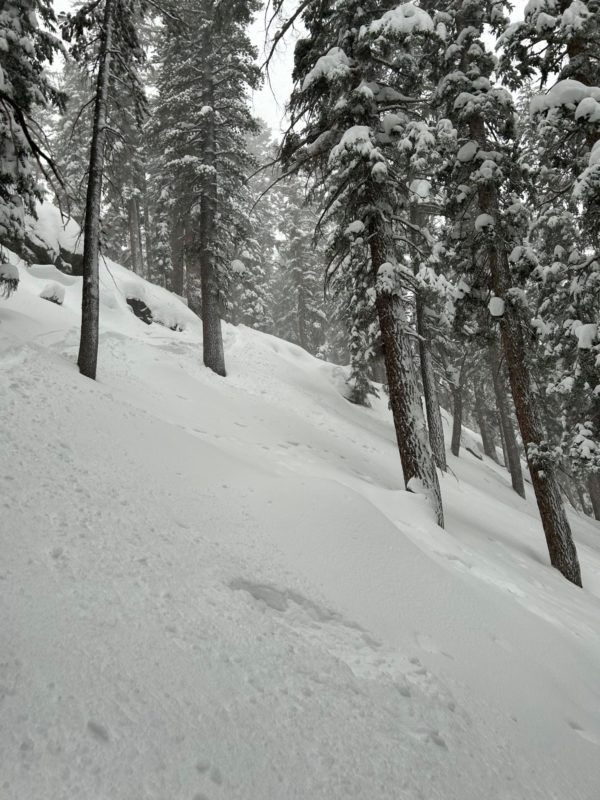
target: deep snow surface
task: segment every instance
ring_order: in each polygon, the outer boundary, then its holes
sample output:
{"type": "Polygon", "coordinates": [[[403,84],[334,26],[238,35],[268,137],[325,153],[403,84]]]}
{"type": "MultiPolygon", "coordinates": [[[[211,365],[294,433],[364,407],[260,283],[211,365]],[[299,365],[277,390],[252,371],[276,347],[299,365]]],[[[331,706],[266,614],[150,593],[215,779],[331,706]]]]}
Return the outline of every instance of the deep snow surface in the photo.
{"type": "Polygon", "coordinates": [[[342,398],[343,372],[274,337],[225,325],[228,378],[219,378],[202,367],[200,323],[178,299],[113,264],[102,270],[102,328],[98,383],[80,377],[76,368],[80,282],[47,266],[21,270],[21,287],[10,300],[0,300],[0,620],[0,797],[4,800],[417,800],[599,800],[600,787],[600,525],[572,514],[586,589],[575,589],[550,567],[534,505],[512,493],[505,471],[464,451],[442,482],[448,531],[437,529],[422,498],[404,493],[390,415],[383,400],[372,409],[355,408],[342,398]],[[130,312],[123,295],[139,294],[168,325],[177,322],[185,331],[141,323],[130,312]],[[38,297],[52,280],[66,287],[62,308],[38,297]]]}

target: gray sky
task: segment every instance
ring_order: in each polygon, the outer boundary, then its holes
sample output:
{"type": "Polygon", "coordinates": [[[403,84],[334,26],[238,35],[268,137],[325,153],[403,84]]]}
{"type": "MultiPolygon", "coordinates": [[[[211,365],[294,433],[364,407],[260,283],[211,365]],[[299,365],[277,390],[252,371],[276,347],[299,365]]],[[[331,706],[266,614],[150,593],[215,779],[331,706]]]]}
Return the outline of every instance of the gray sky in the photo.
{"type": "MultiPolygon", "coordinates": [[[[284,105],[292,87],[291,75],[293,66],[293,52],[294,44],[292,40],[288,43],[280,46],[272,61],[270,69],[270,87],[268,80],[264,81],[263,88],[252,95],[252,101],[254,113],[265,121],[273,130],[276,136],[280,133],[284,112],[284,105]]],[[[259,52],[259,63],[263,61],[265,56],[265,34],[264,15],[260,13],[251,30],[251,37],[259,52]]],[[[57,12],[68,11],[72,6],[72,0],[55,0],[54,7],[57,12]]]]}
{"type": "MultiPolygon", "coordinates": [[[[284,106],[292,87],[291,75],[293,66],[293,56],[294,42],[291,36],[286,44],[280,44],[271,64],[269,80],[265,80],[262,90],[253,93],[252,100],[254,113],[268,123],[276,135],[280,133],[284,115],[284,106]]],[[[265,33],[264,16],[261,12],[253,25],[251,31],[252,38],[259,51],[259,62],[264,61],[265,47],[265,33]]],[[[514,19],[522,18],[526,0],[513,0],[514,10],[510,17],[514,19]]],[[[55,0],[55,8],[58,12],[70,10],[73,0],[55,0]]]]}

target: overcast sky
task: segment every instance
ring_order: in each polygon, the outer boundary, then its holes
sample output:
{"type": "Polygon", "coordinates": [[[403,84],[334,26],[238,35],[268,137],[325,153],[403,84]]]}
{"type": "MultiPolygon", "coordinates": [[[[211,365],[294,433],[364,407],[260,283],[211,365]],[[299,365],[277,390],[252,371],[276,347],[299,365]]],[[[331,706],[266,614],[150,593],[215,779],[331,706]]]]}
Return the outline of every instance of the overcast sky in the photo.
{"type": "MultiPolygon", "coordinates": [[[[269,81],[265,80],[263,87],[260,91],[254,92],[252,98],[254,113],[268,123],[276,135],[280,134],[284,111],[284,106],[292,87],[291,75],[293,66],[293,40],[288,43],[280,45],[271,63],[269,81]]],[[[259,52],[259,62],[263,62],[265,55],[265,32],[264,17],[261,13],[252,27],[251,34],[253,41],[259,52]]],[[[57,12],[68,11],[72,6],[72,0],[55,0],[54,7],[57,12]]]]}
{"type": "MultiPolygon", "coordinates": [[[[265,79],[263,87],[260,91],[254,93],[252,98],[254,113],[265,121],[273,129],[275,136],[279,134],[284,123],[284,106],[292,87],[291,75],[293,66],[293,53],[294,43],[292,39],[286,44],[280,44],[271,64],[269,77],[270,81],[265,79]]],[[[264,61],[265,47],[265,32],[264,17],[261,13],[252,27],[251,35],[254,42],[259,51],[259,62],[264,61]]],[[[526,0],[513,0],[514,10],[511,15],[513,19],[522,18],[526,0]]],[[[57,12],[70,10],[73,0],[55,0],[54,6],[57,12]]]]}

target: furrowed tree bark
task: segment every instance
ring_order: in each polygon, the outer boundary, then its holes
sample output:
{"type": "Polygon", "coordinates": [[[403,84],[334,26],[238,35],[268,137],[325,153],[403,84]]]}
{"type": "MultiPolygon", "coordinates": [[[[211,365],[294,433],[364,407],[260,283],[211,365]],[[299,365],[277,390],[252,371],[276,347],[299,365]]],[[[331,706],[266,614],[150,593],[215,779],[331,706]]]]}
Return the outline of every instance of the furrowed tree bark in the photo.
{"type": "MultiPolygon", "coordinates": [[[[203,337],[203,359],[205,366],[222,376],[226,376],[219,304],[220,299],[215,251],[215,232],[217,205],[216,146],[214,110],[206,115],[206,135],[203,155],[206,172],[203,183],[199,226],[203,337]]],[[[205,76],[205,89],[208,106],[212,109],[214,105],[214,79],[208,66],[205,76]]],[[[206,54],[210,54],[210,38],[211,34],[209,29],[207,36],[206,54]]]]}
{"type": "Polygon", "coordinates": [[[475,400],[475,413],[482,440],[483,449],[486,456],[498,463],[498,457],[494,440],[494,435],[489,416],[489,410],[486,403],[484,389],[478,377],[473,381],[473,385],[475,400]]]}
{"type": "Polygon", "coordinates": [[[502,432],[505,457],[505,465],[509,472],[511,477],[512,488],[522,497],[526,497],[518,443],[513,426],[508,398],[505,387],[503,371],[496,341],[490,340],[488,346],[489,359],[496,404],[502,432]]]}
{"type": "Polygon", "coordinates": [[[100,46],[93,121],[84,227],[82,306],[81,331],[78,364],[81,374],[92,379],[96,378],[99,332],[99,273],[98,269],[100,229],[101,195],[102,191],[108,98],[112,51],[112,39],[114,19],[114,0],[105,0],[105,4],[100,46]]]}
{"type": "MultiPolygon", "coordinates": [[[[391,293],[377,292],[376,305],[380,327],[390,402],[406,489],[410,491],[423,491],[428,497],[439,526],[444,527],[444,521],[440,487],[433,457],[431,451],[416,379],[416,374],[410,340],[400,323],[400,309],[398,301],[391,293]]],[[[381,265],[387,261],[386,239],[382,232],[376,230],[371,232],[370,245],[372,267],[375,277],[381,265]]]]}

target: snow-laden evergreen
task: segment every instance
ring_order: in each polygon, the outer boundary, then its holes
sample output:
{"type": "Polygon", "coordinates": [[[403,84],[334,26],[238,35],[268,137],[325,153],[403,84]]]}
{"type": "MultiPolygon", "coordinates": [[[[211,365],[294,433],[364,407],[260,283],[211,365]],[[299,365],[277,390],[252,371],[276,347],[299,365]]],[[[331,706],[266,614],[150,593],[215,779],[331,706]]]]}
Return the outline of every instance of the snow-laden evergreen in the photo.
{"type": "MultiPolygon", "coordinates": [[[[407,200],[411,179],[395,168],[398,159],[417,168],[423,142],[428,142],[429,133],[415,112],[413,94],[418,94],[426,55],[422,41],[434,28],[430,16],[413,4],[387,10],[381,4],[357,3],[352,0],[338,4],[325,17],[309,7],[303,17],[309,36],[296,45],[295,72],[296,86],[290,103],[293,126],[283,144],[284,157],[291,168],[308,170],[323,187],[322,220],[332,225],[329,275],[349,268],[351,291],[358,296],[352,308],[360,315],[371,295],[380,325],[387,380],[406,484],[412,490],[428,495],[439,524],[444,520],[437,476],[418,393],[417,378],[409,328],[412,274],[396,251],[399,243],[408,257],[414,245],[413,236],[425,236],[411,221],[407,200]],[[394,148],[394,140],[406,141],[406,148],[394,148]]],[[[358,319],[352,330],[365,327],[358,319]]]]}
{"type": "Polygon", "coordinates": [[[42,172],[48,179],[57,181],[53,164],[34,114],[41,108],[44,114],[49,113],[53,105],[60,107],[64,99],[48,75],[47,68],[60,48],[60,43],[54,32],[56,20],[51,0],[5,0],[0,8],[0,150],[0,241],[6,244],[22,238],[25,215],[34,213],[36,201],[42,196],[37,173],[42,172]]]}

